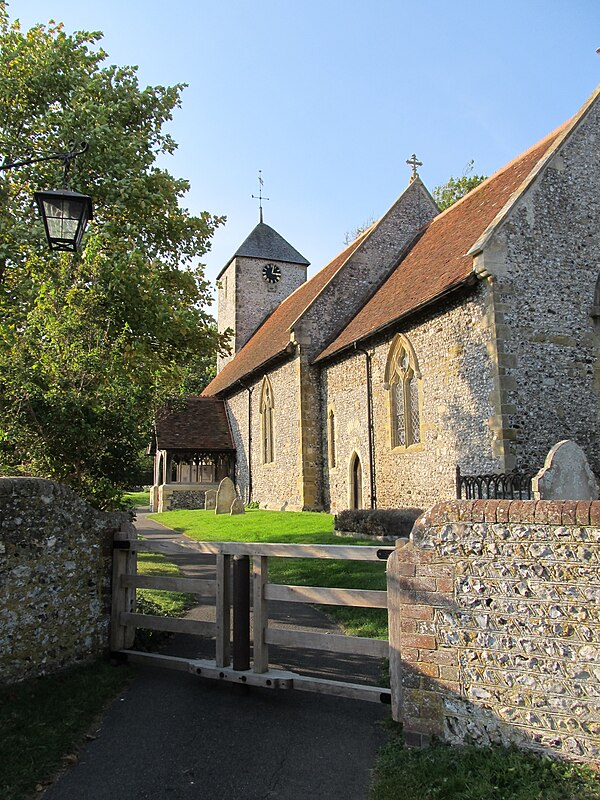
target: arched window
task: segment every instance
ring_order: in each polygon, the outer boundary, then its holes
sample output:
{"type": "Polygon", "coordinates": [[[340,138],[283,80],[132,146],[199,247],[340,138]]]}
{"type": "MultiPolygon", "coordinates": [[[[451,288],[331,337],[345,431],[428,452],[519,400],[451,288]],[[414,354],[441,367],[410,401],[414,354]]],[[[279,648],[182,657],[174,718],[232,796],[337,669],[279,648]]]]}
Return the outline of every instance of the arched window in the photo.
{"type": "Polygon", "coordinates": [[[391,440],[391,447],[407,447],[421,442],[420,417],[420,384],[421,376],[413,347],[405,336],[398,334],[394,337],[388,356],[385,373],[385,387],[389,393],[391,440]]]}
{"type": "Polygon", "coordinates": [[[330,409],[328,413],[328,459],[330,468],[334,468],[336,465],[336,440],[335,417],[333,409],[330,409]]]}
{"type": "Polygon", "coordinates": [[[351,456],[350,467],[350,509],[360,509],[363,507],[362,496],[362,467],[360,459],[356,452],[351,456]]]}
{"type": "Polygon", "coordinates": [[[263,464],[274,462],[274,436],[273,427],[274,409],[273,394],[271,384],[267,376],[264,376],[261,389],[260,406],[261,446],[261,459],[263,464]]]}

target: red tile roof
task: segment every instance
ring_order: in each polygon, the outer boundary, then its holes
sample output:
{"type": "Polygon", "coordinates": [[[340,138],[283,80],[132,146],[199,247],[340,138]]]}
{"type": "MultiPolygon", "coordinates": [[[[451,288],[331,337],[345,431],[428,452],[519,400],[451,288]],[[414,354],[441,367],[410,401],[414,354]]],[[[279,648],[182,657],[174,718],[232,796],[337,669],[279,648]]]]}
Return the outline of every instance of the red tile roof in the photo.
{"type": "MultiPolygon", "coordinates": [[[[523,188],[526,181],[572,121],[569,121],[502,169],[425,226],[398,265],[356,316],[322,352],[315,360],[319,361],[333,355],[446,294],[473,279],[473,256],[467,253],[487,231],[515,192],[523,188]]],[[[379,224],[375,223],[315,276],[300,287],[278,306],[245,345],[204,390],[203,396],[212,396],[229,389],[249,374],[265,366],[276,357],[284,354],[290,342],[290,328],[311,304],[328,282],[379,224]]]]}
{"type": "Polygon", "coordinates": [[[462,199],[432,220],[424,229],[421,235],[388,278],[354,318],[315,360],[320,361],[369,336],[411,312],[418,309],[473,279],[473,256],[466,254],[486,231],[513,194],[518,190],[543,157],[549,152],[569,123],[565,124],[482,183],[462,199]]]}
{"type": "Polygon", "coordinates": [[[156,444],[158,449],[165,450],[230,451],[235,450],[224,402],[214,397],[187,397],[183,406],[170,410],[164,410],[156,416],[156,444]]]}
{"type": "Polygon", "coordinates": [[[214,395],[231,387],[238,381],[276,357],[284,353],[290,341],[290,328],[298,318],[310,305],[328,282],[358,248],[367,236],[371,228],[358,238],[312,278],[297,289],[276,308],[244,346],[203,391],[203,396],[214,395]]]}

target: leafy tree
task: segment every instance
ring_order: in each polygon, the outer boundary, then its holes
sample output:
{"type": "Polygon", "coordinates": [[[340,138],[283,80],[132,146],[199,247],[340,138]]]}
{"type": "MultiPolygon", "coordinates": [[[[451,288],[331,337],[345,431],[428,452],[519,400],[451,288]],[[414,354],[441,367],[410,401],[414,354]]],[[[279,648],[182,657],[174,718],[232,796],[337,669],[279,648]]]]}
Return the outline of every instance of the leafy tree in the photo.
{"type": "Polygon", "coordinates": [[[4,472],[17,470],[65,482],[103,508],[118,500],[120,485],[127,484],[158,407],[189,389],[198,366],[206,372],[223,342],[206,310],[211,290],[197,261],[209,248],[211,235],[223,219],[204,212],[195,217],[179,205],[189,186],[156,165],[157,156],[172,153],[177,145],[163,128],[179,105],[183,85],[140,88],[135,67],[106,66],[99,33],[77,32],[67,36],[61,24],[38,25],[26,32],[9,20],[6,3],[0,0],[0,154],[6,164],[33,152],[65,152],[71,142],[89,142],[89,152],[78,158],[71,188],[92,195],[95,214],[81,254],[50,254],[30,198],[35,190],[60,186],[62,168],[56,160],[0,172],[0,466],[4,472]]]}
{"type": "Polygon", "coordinates": [[[462,176],[458,178],[450,177],[447,183],[434,188],[432,195],[440,210],[446,209],[482,182],[488,176],[472,174],[474,167],[474,160],[471,160],[464,169],[462,176]]]}

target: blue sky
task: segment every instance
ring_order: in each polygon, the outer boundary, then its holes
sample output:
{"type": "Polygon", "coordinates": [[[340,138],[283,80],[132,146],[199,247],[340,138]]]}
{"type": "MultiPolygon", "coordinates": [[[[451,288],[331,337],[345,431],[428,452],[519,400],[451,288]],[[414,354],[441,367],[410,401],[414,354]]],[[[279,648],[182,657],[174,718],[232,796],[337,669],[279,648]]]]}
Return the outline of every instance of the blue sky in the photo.
{"type": "Polygon", "coordinates": [[[219,230],[204,261],[211,281],[257,222],[258,169],[264,177],[265,219],[312,263],[309,275],[321,268],[343,247],[346,232],[384,213],[409,182],[410,171],[405,162],[414,151],[424,163],[419,174],[430,189],[461,173],[472,158],[478,173],[491,174],[578,111],[600,80],[600,0],[523,0],[408,3],[403,0],[295,0],[170,0],[105,0],[83,4],[80,0],[12,0],[8,11],[26,28],[51,18],[65,23],[66,30],[102,30],[109,63],[138,65],[141,84],[189,84],[170,129],[180,148],[164,165],[174,174],[189,179],[192,186],[186,204],[194,213],[203,210],[228,215],[227,225],[219,230]]]}

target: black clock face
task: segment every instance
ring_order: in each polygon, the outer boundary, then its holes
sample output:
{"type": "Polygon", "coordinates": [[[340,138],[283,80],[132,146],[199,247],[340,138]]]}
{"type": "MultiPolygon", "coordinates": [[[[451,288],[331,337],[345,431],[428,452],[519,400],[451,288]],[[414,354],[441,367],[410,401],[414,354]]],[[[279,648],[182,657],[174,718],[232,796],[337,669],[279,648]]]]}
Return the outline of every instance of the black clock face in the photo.
{"type": "Polygon", "coordinates": [[[281,270],[277,265],[273,264],[266,264],[263,268],[262,273],[264,278],[268,283],[273,284],[277,283],[281,277],[281,270]]]}

